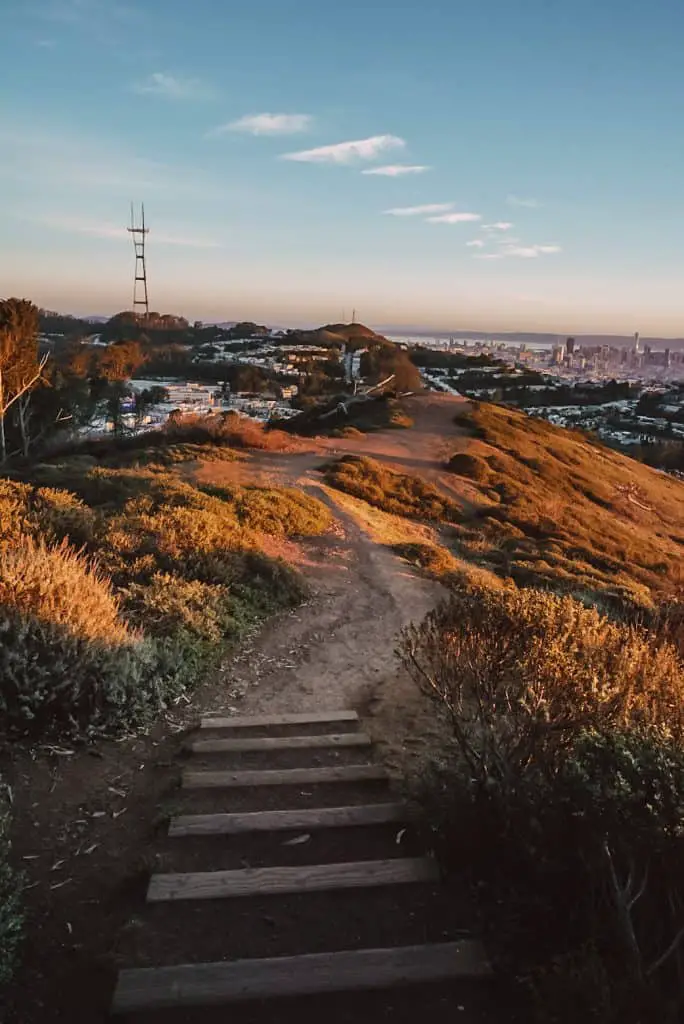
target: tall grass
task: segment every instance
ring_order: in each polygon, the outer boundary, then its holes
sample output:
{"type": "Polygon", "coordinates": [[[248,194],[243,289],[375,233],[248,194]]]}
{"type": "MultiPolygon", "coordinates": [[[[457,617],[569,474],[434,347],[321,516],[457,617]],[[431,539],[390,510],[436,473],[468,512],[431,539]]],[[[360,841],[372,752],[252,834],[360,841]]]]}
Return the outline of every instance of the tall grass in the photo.
{"type": "Polygon", "coordinates": [[[22,536],[12,545],[0,547],[0,607],[62,627],[82,637],[114,645],[130,643],[136,636],[121,618],[119,602],[113,592],[109,581],[98,569],[92,560],[70,547],[65,540],[55,547],[27,536],[22,536]]]}

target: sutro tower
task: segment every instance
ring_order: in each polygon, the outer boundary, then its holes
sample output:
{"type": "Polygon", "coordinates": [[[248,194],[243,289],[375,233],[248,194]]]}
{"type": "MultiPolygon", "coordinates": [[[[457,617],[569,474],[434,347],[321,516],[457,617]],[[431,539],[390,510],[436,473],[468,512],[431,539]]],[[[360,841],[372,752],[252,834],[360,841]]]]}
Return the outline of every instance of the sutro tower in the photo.
{"type": "Polygon", "coordinates": [[[150,230],[145,225],[144,204],[141,204],[141,216],[140,225],[136,227],[133,202],[131,204],[131,225],[127,230],[132,236],[135,253],[135,269],[133,295],[134,311],[137,307],[144,306],[145,315],[149,316],[149,306],[146,270],[145,247],[145,239],[150,230]]]}

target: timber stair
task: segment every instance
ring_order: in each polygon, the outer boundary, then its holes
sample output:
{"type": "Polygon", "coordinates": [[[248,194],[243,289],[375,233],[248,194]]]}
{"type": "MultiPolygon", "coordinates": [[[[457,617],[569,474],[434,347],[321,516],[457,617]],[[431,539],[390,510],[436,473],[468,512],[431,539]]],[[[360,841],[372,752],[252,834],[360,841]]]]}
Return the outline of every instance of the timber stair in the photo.
{"type": "Polygon", "coordinates": [[[384,1020],[407,1023],[428,1012],[435,1024],[456,1018],[464,1024],[502,1024],[491,969],[481,942],[473,935],[471,914],[454,927],[453,895],[432,856],[425,856],[411,830],[411,809],[392,795],[386,770],[366,760],[372,746],[352,710],[326,713],[201,719],[199,734],[187,747],[193,764],[182,773],[183,812],[173,816],[147,890],[145,911],[123,939],[112,1011],[116,1019],[145,1024],[222,1022],[229,1007],[231,1024],[273,1024],[290,1019],[307,1024],[325,1015],[327,1024],[384,1020]]]}

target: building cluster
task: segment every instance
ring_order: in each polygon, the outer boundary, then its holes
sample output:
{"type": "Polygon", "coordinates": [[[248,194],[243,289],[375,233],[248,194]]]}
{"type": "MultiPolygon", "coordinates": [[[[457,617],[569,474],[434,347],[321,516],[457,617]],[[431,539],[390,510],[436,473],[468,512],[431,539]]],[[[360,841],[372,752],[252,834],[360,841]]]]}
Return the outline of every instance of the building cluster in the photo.
{"type": "Polygon", "coordinates": [[[637,331],[632,347],[620,347],[605,345],[590,346],[577,344],[575,339],[571,337],[564,342],[552,347],[549,364],[566,370],[584,373],[591,372],[604,376],[620,374],[664,376],[666,371],[671,370],[680,375],[684,372],[684,352],[669,349],[654,350],[649,343],[642,344],[637,331]]]}

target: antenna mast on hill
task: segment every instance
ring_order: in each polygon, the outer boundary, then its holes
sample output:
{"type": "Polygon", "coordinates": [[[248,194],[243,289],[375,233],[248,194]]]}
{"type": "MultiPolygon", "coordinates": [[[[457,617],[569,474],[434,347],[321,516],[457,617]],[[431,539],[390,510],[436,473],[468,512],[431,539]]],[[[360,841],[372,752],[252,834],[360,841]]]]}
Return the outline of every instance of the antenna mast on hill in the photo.
{"type": "Polygon", "coordinates": [[[135,267],[133,297],[134,310],[143,305],[146,318],[149,314],[149,306],[146,270],[145,247],[145,239],[150,230],[145,225],[144,204],[141,204],[141,218],[140,225],[136,226],[133,203],[131,203],[131,225],[127,230],[132,236],[135,254],[135,267]]]}

